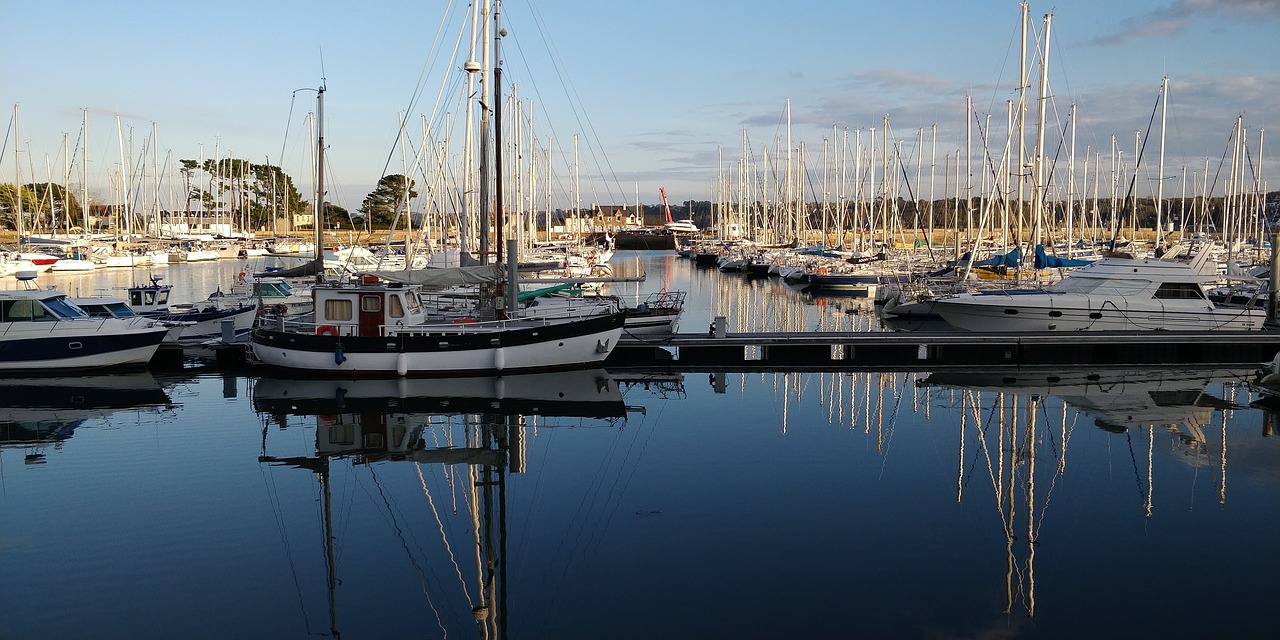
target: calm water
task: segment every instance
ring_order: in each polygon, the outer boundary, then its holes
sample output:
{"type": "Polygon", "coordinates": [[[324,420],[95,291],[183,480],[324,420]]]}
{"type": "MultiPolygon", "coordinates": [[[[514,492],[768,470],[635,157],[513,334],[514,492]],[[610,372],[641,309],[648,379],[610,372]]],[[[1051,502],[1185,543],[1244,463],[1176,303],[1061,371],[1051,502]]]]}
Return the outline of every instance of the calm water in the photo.
{"type": "MultiPolygon", "coordinates": [[[[1274,414],[1251,404],[1247,367],[1237,370],[758,373],[652,375],[626,371],[444,381],[301,381],[199,372],[1,382],[3,444],[0,461],[0,638],[749,638],[1274,638],[1280,636],[1280,446],[1274,414]]],[[[715,315],[726,315],[732,330],[868,329],[876,323],[862,302],[840,299],[823,304],[774,283],[703,271],[663,253],[624,253],[615,258],[617,274],[649,276],[624,296],[669,288],[690,292],[682,331],[701,331],[715,315]]],[[[242,268],[231,263],[167,267],[169,282],[205,293],[242,268]]],[[[41,279],[64,288],[129,284],[132,274],[118,273],[41,279]]]]}

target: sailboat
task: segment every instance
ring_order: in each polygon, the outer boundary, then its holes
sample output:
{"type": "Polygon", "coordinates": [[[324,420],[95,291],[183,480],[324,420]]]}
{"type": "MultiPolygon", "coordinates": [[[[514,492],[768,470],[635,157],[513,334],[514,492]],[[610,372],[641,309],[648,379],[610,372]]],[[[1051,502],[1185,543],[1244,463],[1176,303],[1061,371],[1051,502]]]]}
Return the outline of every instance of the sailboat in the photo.
{"type": "MultiPolygon", "coordinates": [[[[513,265],[485,264],[479,266],[363,274],[357,281],[324,281],[313,286],[314,313],[300,319],[281,316],[262,324],[252,333],[250,352],[253,359],[270,367],[323,376],[382,375],[445,377],[463,375],[485,375],[579,369],[600,365],[616,345],[625,324],[626,312],[611,306],[587,306],[559,312],[517,311],[512,303],[505,312],[487,292],[505,288],[509,296],[516,295],[514,279],[503,277],[516,272],[514,251],[508,252],[513,265]],[[423,290],[473,286],[478,292],[434,301],[423,297],[423,290]]],[[[317,166],[324,168],[323,103],[325,87],[319,87],[317,102],[317,166]]],[[[323,171],[318,171],[316,206],[319,212],[323,201],[323,171]]],[[[316,225],[316,246],[321,248],[320,225],[316,225]]],[[[323,257],[317,253],[313,264],[323,265],[323,257]]]]}

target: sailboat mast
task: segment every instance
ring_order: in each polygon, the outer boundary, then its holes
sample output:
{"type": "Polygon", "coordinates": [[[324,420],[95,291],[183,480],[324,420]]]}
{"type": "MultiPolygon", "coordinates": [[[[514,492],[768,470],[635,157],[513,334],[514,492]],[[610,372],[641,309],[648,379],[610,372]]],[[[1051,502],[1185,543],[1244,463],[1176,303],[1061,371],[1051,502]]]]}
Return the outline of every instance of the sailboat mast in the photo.
{"type": "Polygon", "coordinates": [[[503,171],[502,120],[501,67],[500,40],[504,32],[498,28],[501,0],[495,0],[494,20],[495,32],[493,42],[494,49],[493,86],[494,134],[495,202],[496,261],[501,264],[504,259],[504,233],[505,221],[503,209],[503,171]]]}
{"type": "Polygon", "coordinates": [[[1034,235],[1029,244],[1034,245],[1041,241],[1044,210],[1046,182],[1045,172],[1046,164],[1044,159],[1045,129],[1044,125],[1048,98],[1048,79],[1047,75],[1052,13],[1044,15],[1044,36],[1040,64],[1040,83],[1037,124],[1037,140],[1035,148],[1036,180],[1033,191],[1034,235]]]}
{"type": "Polygon", "coordinates": [[[14,156],[15,160],[16,214],[16,226],[18,233],[19,243],[22,239],[25,235],[25,230],[22,202],[23,189],[21,177],[21,138],[19,132],[19,107],[16,103],[14,106],[14,129],[15,145],[14,156]]]}
{"type": "Polygon", "coordinates": [[[1026,166],[1025,149],[1026,89],[1028,84],[1027,71],[1027,35],[1029,15],[1028,3],[1024,0],[1020,3],[1021,13],[1021,46],[1018,95],[1019,101],[1017,118],[1018,124],[1017,144],[1018,156],[1017,231],[1016,241],[1021,244],[1023,234],[1025,177],[1026,166]]]}
{"type": "Polygon", "coordinates": [[[81,186],[82,200],[81,202],[83,223],[82,231],[86,236],[90,228],[89,215],[89,207],[87,181],[87,109],[83,109],[82,114],[81,159],[81,186]]]}
{"type": "Polygon", "coordinates": [[[1161,101],[1162,109],[1159,160],[1159,168],[1157,174],[1157,195],[1155,204],[1156,218],[1156,247],[1157,251],[1163,248],[1163,218],[1162,214],[1165,148],[1165,128],[1167,113],[1168,79],[1166,75],[1162,80],[1161,101]]]}
{"type": "Polygon", "coordinates": [[[323,96],[326,89],[323,82],[318,89],[316,123],[317,138],[316,149],[316,180],[315,209],[313,220],[316,281],[323,281],[323,252],[322,229],[324,217],[324,143],[323,124],[324,120],[323,103],[323,96]]]}

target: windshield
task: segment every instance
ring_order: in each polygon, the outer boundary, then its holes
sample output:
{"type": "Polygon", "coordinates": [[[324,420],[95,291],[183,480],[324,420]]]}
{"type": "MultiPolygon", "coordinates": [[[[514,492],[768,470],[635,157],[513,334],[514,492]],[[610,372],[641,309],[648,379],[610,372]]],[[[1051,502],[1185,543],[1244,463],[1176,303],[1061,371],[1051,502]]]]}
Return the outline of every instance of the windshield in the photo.
{"type": "Polygon", "coordinates": [[[59,296],[42,301],[45,307],[46,307],[59,317],[66,318],[87,317],[89,315],[65,296],[59,296]]]}

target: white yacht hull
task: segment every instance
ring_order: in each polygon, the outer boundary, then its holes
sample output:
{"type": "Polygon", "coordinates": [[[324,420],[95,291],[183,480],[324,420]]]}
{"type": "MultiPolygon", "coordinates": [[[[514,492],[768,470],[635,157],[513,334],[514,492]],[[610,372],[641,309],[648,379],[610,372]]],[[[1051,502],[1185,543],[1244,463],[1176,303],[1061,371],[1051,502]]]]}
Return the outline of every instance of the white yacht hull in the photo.
{"type": "Polygon", "coordinates": [[[1266,314],[1256,310],[1215,308],[1211,303],[1169,300],[1165,305],[1136,304],[1124,299],[1114,299],[1075,294],[982,292],[975,294],[962,294],[940,298],[933,302],[933,311],[954,327],[970,331],[1112,331],[1163,330],[1176,331],[1253,330],[1261,329],[1266,314]]]}
{"type": "Polygon", "coordinates": [[[11,323],[0,340],[4,352],[0,356],[0,371],[27,372],[82,371],[146,365],[150,361],[170,328],[150,321],[141,322],[122,319],[84,319],[53,322],[35,322],[11,323]]]}

